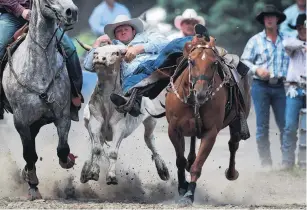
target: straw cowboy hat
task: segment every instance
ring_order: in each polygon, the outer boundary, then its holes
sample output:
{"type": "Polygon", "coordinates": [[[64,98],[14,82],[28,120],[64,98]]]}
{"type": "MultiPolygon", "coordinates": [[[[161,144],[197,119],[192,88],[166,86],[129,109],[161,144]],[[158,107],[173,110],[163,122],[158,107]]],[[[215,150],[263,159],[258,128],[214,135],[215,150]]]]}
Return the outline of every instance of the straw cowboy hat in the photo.
{"type": "Polygon", "coordinates": [[[114,31],[118,26],[125,25],[129,25],[133,27],[137,34],[144,31],[144,24],[141,19],[137,18],[130,19],[128,16],[124,15],[118,15],[115,19],[112,24],[107,24],[104,28],[105,35],[106,33],[112,41],[112,39],[116,39],[115,36],[114,31]]]}
{"type": "Polygon", "coordinates": [[[256,20],[262,24],[264,24],[264,16],[269,15],[276,15],[274,16],[278,17],[278,23],[276,24],[279,24],[283,22],[286,18],[286,15],[278,10],[274,5],[269,4],[267,5],[266,5],[262,11],[256,16],[256,20]]]}
{"type": "Polygon", "coordinates": [[[298,26],[301,25],[303,25],[306,29],[306,22],[305,24],[306,20],[306,14],[302,14],[298,15],[298,16],[296,20],[296,25],[292,26],[294,25],[288,24],[288,25],[290,28],[294,30],[297,29],[298,26]]]}
{"type": "Polygon", "coordinates": [[[187,20],[193,19],[198,21],[199,24],[205,25],[205,21],[203,17],[197,15],[196,11],[193,9],[186,9],[183,13],[182,15],[176,16],[175,21],[174,19],[174,24],[176,28],[180,30],[181,29],[181,25],[182,21],[187,20]]]}

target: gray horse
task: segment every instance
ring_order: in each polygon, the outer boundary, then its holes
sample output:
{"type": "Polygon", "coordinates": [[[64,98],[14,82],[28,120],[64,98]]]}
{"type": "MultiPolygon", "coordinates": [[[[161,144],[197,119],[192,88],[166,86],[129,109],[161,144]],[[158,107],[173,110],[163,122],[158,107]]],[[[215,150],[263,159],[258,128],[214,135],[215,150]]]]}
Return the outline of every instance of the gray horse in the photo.
{"type": "Polygon", "coordinates": [[[39,182],[37,177],[35,164],[38,158],[35,147],[35,139],[41,127],[50,123],[54,123],[57,128],[59,139],[57,153],[61,167],[67,169],[73,167],[76,158],[70,153],[70,149],[68,143],[68,135],[71,124],[70,112],[71,100],[71,91],[70,82],[66,68],[65,62],[57,51],[54,33],[56,29],[56,20],[68,27],[74,24],[77,20],[78,9],[71,0],[33,0],[30,24],[28,34],[25,40],[13,55],[10,63],[6,67],[3,74],[3,89],[13,112],[14,123],[15,127],[19,133],[23,144],[23,156],[26,162],[25,167],[22,172],[22,176],[29,185],[29,199],[32,200],[42,198],[37,187],[39,182]]]}

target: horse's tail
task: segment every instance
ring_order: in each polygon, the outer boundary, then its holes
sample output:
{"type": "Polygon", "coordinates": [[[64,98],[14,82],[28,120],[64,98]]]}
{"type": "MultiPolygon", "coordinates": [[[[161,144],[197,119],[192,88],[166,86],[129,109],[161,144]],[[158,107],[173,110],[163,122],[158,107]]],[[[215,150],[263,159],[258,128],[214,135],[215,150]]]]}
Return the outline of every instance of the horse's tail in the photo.
{"type": "MultiPolygon", "coordinates": [[[[166,112],[161,113],[161,114],[156,115],[152,115],[145,107],[145,109],[149,115],[155,118],[161,118],[166,116],[166,112]]],[[[161,103],[163,102],[160,101],[160,105],[165,109],[165,105],[161,103]]]]}

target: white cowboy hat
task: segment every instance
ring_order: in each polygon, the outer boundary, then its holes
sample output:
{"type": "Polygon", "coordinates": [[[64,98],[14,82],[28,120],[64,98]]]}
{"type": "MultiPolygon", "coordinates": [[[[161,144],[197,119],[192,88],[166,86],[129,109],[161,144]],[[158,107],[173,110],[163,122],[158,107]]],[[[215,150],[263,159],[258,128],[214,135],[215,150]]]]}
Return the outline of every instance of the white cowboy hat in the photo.
{"type": "Polygon", "coordinates": [[[104,28],[104,33],[108,35],[111,40],[116,38],[115,37],[114,31],[118,26],[125,25],[129,25],[133,27],[137,34],[144,31],[144,25],[141,19],[137,18],[130,19],[128,16],[124,15],[118,15],[115,19],[112,24],[107,24],[104,28]]]}
{"type": "Polygon", "coordinates": [[[174,19],[174,24],[176,28],[180,30],[181,29],[181,25],[182,21],[186,20],[193,19],[197,20],[199,23],[200,24],[205,25],[205,21],[203,17],[197,15],[196,11],[193,9],[186,9],[183,13],[182,15],[176,16],[175,21],[174,19]]]}

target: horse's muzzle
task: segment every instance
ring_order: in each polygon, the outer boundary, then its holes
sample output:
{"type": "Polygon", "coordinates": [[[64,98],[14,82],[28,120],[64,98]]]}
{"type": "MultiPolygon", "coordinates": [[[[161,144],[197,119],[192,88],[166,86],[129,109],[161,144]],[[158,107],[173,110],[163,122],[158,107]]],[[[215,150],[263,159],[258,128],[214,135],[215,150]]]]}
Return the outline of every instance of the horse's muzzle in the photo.
{"type": "Polygon", "coordinates": [[[66,8],[64,8],[62,16],[64,17],[65,21],[65,23],[63,23],[67,26],[70,26],[74,24],[78,21],[78,8],[75,6],[70,6],[66,8]]]}

